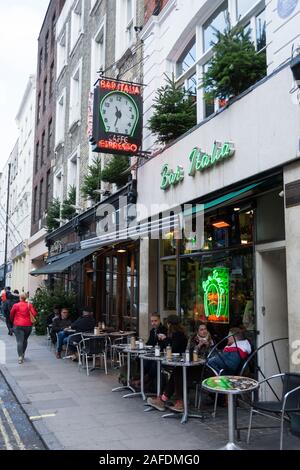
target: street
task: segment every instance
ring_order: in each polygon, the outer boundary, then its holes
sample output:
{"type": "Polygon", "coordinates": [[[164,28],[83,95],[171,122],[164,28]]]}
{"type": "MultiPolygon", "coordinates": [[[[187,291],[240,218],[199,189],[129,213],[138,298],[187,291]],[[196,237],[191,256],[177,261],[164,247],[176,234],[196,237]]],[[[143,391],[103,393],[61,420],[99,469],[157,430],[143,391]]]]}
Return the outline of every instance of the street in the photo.
{"type": "Polygon", "coordinates": [[[33,428],[28,418],[24,413],[15,398],[0,372],[0,450],[44,450],[45,447],[33,428]]]}

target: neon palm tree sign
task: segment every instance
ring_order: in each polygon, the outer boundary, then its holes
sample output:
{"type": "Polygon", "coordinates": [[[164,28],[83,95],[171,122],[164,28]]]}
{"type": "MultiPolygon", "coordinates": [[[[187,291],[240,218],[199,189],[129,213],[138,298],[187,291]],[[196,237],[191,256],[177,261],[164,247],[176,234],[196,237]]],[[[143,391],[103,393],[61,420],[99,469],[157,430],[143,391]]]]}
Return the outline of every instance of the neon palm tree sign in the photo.
{"type": "Polygon", "coordinates": [[[207,277],[207,280],[202,282],[202,286],[204,291],[204,303],[205,315],[208,321],[218,323],[229,323],[229,287],[230,281],[229,268],[224,267],[214,268],[212,274],[207,277]]]}

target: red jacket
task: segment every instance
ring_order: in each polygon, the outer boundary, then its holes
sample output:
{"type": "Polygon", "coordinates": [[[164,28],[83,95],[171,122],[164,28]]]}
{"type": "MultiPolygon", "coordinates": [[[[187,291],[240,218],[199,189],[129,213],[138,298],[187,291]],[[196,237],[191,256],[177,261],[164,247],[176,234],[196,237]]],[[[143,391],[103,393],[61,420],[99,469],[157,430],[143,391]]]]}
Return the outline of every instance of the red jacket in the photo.
{"type": "Polygon", "coordinates": [[[33,316],[37,317],[37,313],[33,306],[29,303],[24,301],[21,301],[15,304],[14,304],[11,310],[10,315],[10,319],[12,322],[14,326],[32,326],[32,323],[30,319],[30,315],[29,311],[31,312],[33,316]]]}

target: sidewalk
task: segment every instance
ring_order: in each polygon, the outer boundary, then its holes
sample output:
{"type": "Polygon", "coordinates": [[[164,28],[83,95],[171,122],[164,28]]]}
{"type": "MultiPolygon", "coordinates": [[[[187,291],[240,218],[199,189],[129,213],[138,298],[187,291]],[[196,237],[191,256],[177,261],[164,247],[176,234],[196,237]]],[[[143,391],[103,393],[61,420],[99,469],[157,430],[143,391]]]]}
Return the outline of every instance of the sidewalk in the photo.
{"type": "MultiPolygon", "coordinates": [[[[88,378],[84,371],[79,372],[77,365],[69,360],[57,360],[53,351],[47,348],[46,337],[30,336],[26,360],[22,365],[18,365],[15,338],[7,335],[5,324],[0,320],[0,339],[6,343],[7,362],[5,366],[0,366],[1,371],[17,397],[28,416],[50,415],[40,419],[32,420],[34,426],[49,449],[124,450],[133,449],[156,450],[194,450],[217,449],[227,442],[227,409],[219,408],[215,419],[210,417],[204,420],[192,419],[183,426],[177,418],[163,419],[158,411],[144,413],[144,403],[140,397],[122,399],[123,392],[112,393],[111,389],[118,385],[116,373],[110,370],[107,376],[100,370],[95,370],[88,378]]],[[[251,446],[245,444],[245,432],[242,433],[241,446],[246,449],[279,449],[279,430],[265,429],[260,431],[253,430],[251,446]]],[[[288,434],[285,435],[285,449],[300,449],[300,439],[288,434]]],[[[248,425],[248,411],[239,410],[239,424],[248,425]]]]}

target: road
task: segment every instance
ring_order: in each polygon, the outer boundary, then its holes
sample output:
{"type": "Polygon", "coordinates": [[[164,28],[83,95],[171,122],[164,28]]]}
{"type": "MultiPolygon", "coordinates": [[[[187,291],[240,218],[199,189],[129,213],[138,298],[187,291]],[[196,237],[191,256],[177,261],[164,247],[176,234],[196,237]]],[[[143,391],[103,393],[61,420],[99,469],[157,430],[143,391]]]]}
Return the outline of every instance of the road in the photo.
{"type": "Polygon", "coordinates": [[[32,426],[31,422],[23,411],[4,379],[0,372],[0,450],[44,450],[45,448],[42,442],[32,426]]]}

